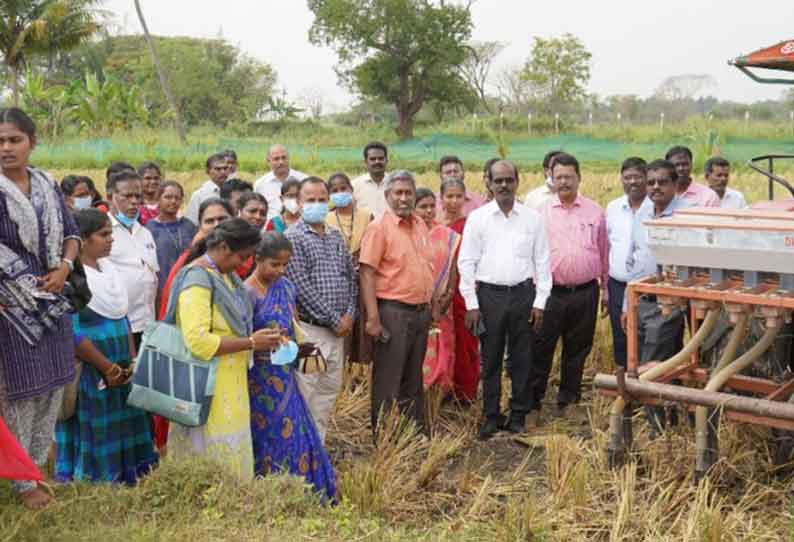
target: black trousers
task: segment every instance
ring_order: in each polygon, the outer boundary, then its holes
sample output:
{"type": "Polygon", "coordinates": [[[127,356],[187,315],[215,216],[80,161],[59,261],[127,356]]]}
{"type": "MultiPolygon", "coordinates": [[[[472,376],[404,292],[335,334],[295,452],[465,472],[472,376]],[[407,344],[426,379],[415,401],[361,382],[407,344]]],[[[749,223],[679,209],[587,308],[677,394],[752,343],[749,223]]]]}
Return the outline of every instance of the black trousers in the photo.
{"type": "Polygon", "coordinates": [[[627,283],[619,281],[610,277],[607,284],[608,296],[608,310],[611,326],[613,342],[614,361],[617,366],[626,367],[627,361],[627,340],[626,335],[621,326],[621,318],[624,299],[627,283]]]}
{"type": "Polygon", "coordinates": [[[532,307],[535,297],[535,288],[530,280],[509,289],[500,289],[484,284],[478,284],[477,293],[481,316],[485,331],[481,336],[481,378],[483,385],[484,416],[488,419],[501,421],[502,417],[500,409],[502,366],[506,348],[509,348],[510,358],[507,370],[511,380],[511,396],[509,405],[512,418],[522,420],[530,410],[530,395],[528,387],[528,379],[533,357],[534,334],[529,323],[532,307]]]}
{"type": "Polygon", "coordinates": [[[375,341],[374,359],[372,368],[371,419],[372,429],[376,430],[379,414],[388,412],[396,402],[401,413],[413,419],[421,429],[424,425],[424,397],[422,368],[427,347],[430,319],[429,309],[417,310],[386,301],[379,301],[378,306],[381,322],[390,335],[390,339],[385,343],[375,341]]]}
{"type": "Polygon", "coordinates": [[[557,398],[558,404],[565,405],[578,402],[581,396],[581,384],[585,361],[592,348],[598,310],[599,293],[597,282],[593,280],[587,287],[574,291],[564,291],[554,288],[547,302],[544,314],[542,330],[536,341],[535,348],[535,357],[530,376],[530,383],[532,402],[531,409],[540,409],[546,391],[554,354],[558,339],[562,338],[561,381],[557,398]]]}

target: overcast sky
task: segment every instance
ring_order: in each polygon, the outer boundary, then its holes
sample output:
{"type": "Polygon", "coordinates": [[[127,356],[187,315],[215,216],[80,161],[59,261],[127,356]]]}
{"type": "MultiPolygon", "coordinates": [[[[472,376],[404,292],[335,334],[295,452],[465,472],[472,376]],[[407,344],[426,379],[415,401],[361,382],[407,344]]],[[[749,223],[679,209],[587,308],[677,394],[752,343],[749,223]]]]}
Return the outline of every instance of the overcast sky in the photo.
{"type": "MultiPolygon", "coordinates": [[[[603,96],[614,94],[650,95],[666,76],[684,74],[708,74],[715,78],[717,86],[708,92],[722,99],[749,101],[779,97],[785,87],[757,84],[726,63],[728,59],[794,37],[794,2],[781,0],[667,0],[663,2],[612,0],[597,2],[590,0],[558,0],[546,2],[527,0],[478,0],[473,7],[474,40],[501,40],[509,45],[498,58],[496,68],[520,64],[528,56],[533,36],[551,37],[569,32],[579,37],[593,56],[589,90],[603,96]]],[[[250,55],[270,63],[277,71],[280,84],[295,98],[305,89],[321,89],[329,106],[342,106],[352,101],[349,93],[338,85],[333,69],[337,58],[332,50],[312,46],[307,39],[313,17],[304,0],[140,0],[151,33],[169,36],[224,37],[250,55]]],[[[133,0],[107,0],[104,7],[115,15],[117,24],[125,33],[140,33],[133,0]]]]}

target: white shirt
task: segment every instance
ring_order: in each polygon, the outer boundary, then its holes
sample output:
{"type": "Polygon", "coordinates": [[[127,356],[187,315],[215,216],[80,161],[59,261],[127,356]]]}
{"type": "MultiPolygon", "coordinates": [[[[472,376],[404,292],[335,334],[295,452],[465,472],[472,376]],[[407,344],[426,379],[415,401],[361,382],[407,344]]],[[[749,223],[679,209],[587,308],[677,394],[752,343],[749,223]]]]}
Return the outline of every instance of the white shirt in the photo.
{"type": "Polygon", "coordinates": [[[496,202],[493,201],[469,214],[464,230],[458,261],[460,277],[460,292],[464,298],[467,310],[474,310],[479,308],[476,292],[476,282],[507,286],[514,286],[530,278],[534,280],[536,290],[534,308],[544,309],[552,287],[549,247],[541,215],[536,211],[516,202],[509,216],[505,216],[496,202]]]}
{"type": "Polygon", "coordinates": [[[157,274],[159,270],[155,242],[149,230],[135,222],[131,231],[120,224],[115,217],[110,216],[113,232],[113,245],[108,259],[118,272],[127,291],[129,303],[128,314],[133,333],[142,332],[148,323],[155,321],[155,302],[158,281],[157,274]]]}
{"type": "Polygon", "coordinates": [[[554,194],[546,183],[528,192],[524,199],[524,205],[538,211],[545,206],[554,196],[554,194]]]}
{"type": "Polygon", "coordinates": [[[632,236],[635,219],[635,212],[629,204],[628,196],[625,195],[610,202],[606,209],[607,234],[609,243],[609,276],[620,282],[630,282],[633,273],[627,268],[627,261],[632,248],[632,236]]]}
{"type": "MultiPolygon", "coordinates": [[[[267,218],[270,219],[280,214],[282,209],[281,194],[281,188],[284,182],[277,178],[274,172],[270,171],[255,182],[254,187],[254,191],[262,195],[267,199],[268,205],[268,213],[267,218]]],[[[292,178],[302,182],[308,175],[296,170],[290,169],[288,174],[287,179],[292,178]]]]}
{"type": "Polygon", "coordinates": [[[199,210],[202,203],[208,199],[215,197],[220,197],[220,187],[211,180],[206,180],[192,195],[190,201],[184,216],[196,225],[199,226],[199,210]]]}
{"type": "Polygon", "coordinates": [[[351,183],[353,187],[356,201],[371,211],[376,219],[380,217],[386,211],[387,205],[385,197],[385,175],[380,184],[375,183],[367,173],[353,179],[351,183]]]}
{"type": "Polygon", "coordinates": [[[730,188],[726,188],[723,198],[720,201],[720,207],[726,209],[743,209],[747,207],[747,204],[744,195],[738,191],[730,188]]]}

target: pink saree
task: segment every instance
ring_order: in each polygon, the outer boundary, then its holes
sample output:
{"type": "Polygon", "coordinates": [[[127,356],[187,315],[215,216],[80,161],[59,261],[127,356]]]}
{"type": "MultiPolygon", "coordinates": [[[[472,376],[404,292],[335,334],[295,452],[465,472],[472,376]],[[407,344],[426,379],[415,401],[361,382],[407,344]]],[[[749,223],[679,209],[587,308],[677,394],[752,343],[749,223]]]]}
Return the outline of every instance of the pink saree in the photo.
{"type": "MultiPolygon", "coordinates": [[[[445,392],[452,392],[454,385],[455,331],[452,310],[451,304],[446,313],[442,315],[440,321],[430,331],[427,350],[423,366],[423,378],[425,390],[435,385],[445,392]]],[[[434,249],[434,259],[433,264],[436,275],[434,289],[435,294],[443,292],[447,289],[452,266],[462,237],[457,233],[444,225],[436,225],[430,232],[431,241],[434,249]]]]}

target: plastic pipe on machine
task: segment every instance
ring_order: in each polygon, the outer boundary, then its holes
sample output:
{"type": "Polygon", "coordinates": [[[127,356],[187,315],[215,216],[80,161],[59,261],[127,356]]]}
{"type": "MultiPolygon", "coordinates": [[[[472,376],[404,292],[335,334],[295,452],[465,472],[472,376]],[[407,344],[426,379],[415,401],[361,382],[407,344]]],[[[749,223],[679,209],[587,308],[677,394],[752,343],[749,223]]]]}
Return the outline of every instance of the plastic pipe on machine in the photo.
{"type": "MultiPolygon", "coordinates": [[[[652,381],[662,376],[688,360],[691,356],[711,333],[719,317],[719,310],[709,310],[702,324],[696,333],[682,350],[667,360],[652,368],[639,376],[640,381],[652,381]]],[[[611,456],[617,455],[622,448],[623,418],[626,403],[622,397],[618,397],[613,403],[610,414],[610,421],[608,450],[611,456]]]]}
{"type": "MultiPolygon", "coordinates": [[[[705,386],[704,391],[715,392],[720,390],[730,378],[742,371],[754,362],[770,348],[782,326],[782,322],[778,321],[776,326],[767,328],[761,339],[749,350],[730,364],[725,365],[722,361],[728,358],[724,355],[721,359],[718,368],[705,386]]],[[[696,464],[695,468],[696,474],[701,475],[705,473],[713,463],[709,458],[707,426],[708,422],[708,407],[698,406],[695,413],[696,425],[696,464]]],[[[731,337],[728,348],[732,346],[739,327],[737,323],[737,328],[731,337]]],[[[735,346],[731,355],[735,355],[735,346]]],[[[729,353],[727,347],[725,353],[729,353]]]]}

